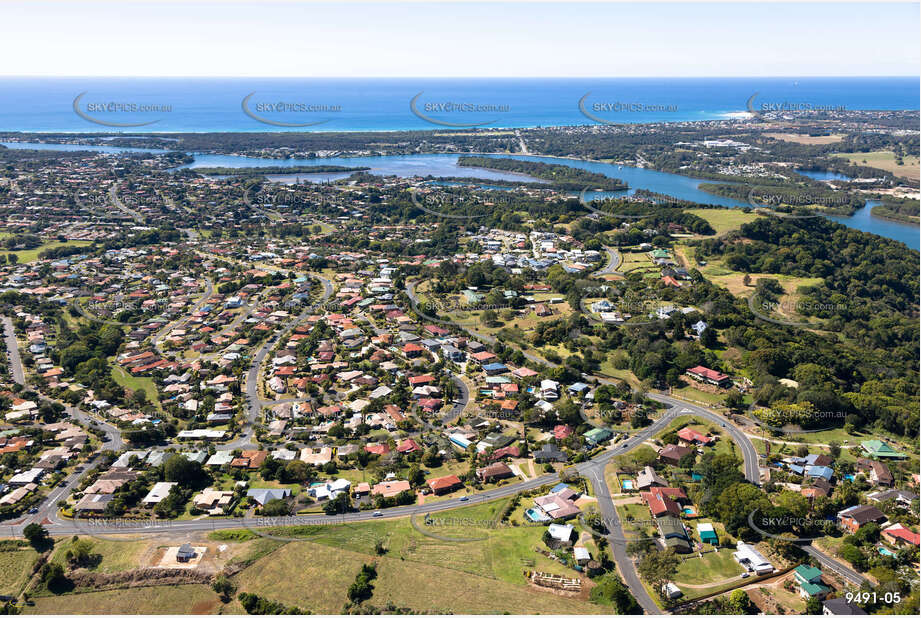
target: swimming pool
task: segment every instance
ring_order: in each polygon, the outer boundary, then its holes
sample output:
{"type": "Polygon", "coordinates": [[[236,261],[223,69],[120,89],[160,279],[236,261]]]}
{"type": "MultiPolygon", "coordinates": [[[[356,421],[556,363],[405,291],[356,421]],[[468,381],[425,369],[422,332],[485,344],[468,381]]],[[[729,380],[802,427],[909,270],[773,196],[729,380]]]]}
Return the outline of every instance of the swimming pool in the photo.
{"type": "Polygon", "coordinates": [[[885,556],[892,557],[896,557],[896,554],[887,548],[886,548],[882,546],[878,546],[877,549],[880,554],[885,556]]]}
{"type": "Polygon", "coordinates": [[[534,522],[542,522],[551,520],[550,518],[538,509],[532,507],[525,511],[525,516],[529,519],[534,522]]]}
{"type": "Polygon", "coordinates": [[[682,510],[684,515],[687,517],[697,517],[698,515],[695,507],[689,506],[685,506],[682,510]]]}
{"type": "Polygon", "coordinates": [[[623,479],[621,482],[622,489],[627,490],[632,490],[634,489],[633,480],[631,479],[623,479]]]}

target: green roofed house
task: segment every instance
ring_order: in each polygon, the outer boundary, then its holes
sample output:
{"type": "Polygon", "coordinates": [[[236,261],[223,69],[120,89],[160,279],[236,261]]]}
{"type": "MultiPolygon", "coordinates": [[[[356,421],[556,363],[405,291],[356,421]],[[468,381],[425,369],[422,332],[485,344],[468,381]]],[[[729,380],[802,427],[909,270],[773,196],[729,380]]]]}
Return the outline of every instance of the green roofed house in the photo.
{"type": "Polygon", "coordinates": [[[829,591],[829,588],[822,584],[821,574],[821,570],[813,566],[807,565],[800,565],[794,569],[794,574],[795,580],[800,588],[800,595],[805,598],[816,598],[820,600],[824,598],[829,591]]]}
{"type": "Polygon", "coordinates": [[[880,440],[876,439],[862,442],[861,447],[869,456],[874,458],[895,459],[904,459],[908,456],[896,451],[887,444],[880,440]]]}
{"type": "Polygon", "coordinates": [[[611,431],[604,428],[594,428],[582,435],[591,446],[595,446],[611,439],[613,435],[611,431]]]}
{"type": "Polygon", "coordinates": [[[668,251],[663,249],[656,249],[652,251],[651,250],[650,254],[653,259],[668,259],[669,255],[668,251]]]}
{"type": "Polygon", "coordinates": [[[712,545],[718,545],[720,541],[712,523],[700,523],[697,527],[698,533],[702,542],[711,544],[712,545]]]}

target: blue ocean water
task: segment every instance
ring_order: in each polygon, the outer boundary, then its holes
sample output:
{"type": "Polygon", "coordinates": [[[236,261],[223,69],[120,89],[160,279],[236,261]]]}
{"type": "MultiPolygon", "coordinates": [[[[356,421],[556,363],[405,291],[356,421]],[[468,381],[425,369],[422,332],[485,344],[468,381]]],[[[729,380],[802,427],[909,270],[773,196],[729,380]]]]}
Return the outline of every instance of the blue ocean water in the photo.
{"type": "Polygon", "coordinates": [[[453,127],[523,127],[725,119],[752,109],[807,107],[856,110],[898,110],[919,108],[917,77],[819,78],[622,78],[588,79],[393,79],[350,78],[334,79],[152,78],[0,78],[0,131],[56,132],[375,131],[447,129],[453,127]]]}

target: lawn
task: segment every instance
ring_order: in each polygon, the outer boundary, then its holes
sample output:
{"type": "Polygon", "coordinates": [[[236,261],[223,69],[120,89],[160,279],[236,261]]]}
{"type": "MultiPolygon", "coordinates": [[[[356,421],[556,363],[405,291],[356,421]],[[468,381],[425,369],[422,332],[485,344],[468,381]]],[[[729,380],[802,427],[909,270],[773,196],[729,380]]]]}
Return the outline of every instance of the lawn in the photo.
{"type": "Polygon", "coordinates": [[[746,212],[741,209],[735,208],[727,209],[690,209],[685,211],[700,217],[707,221],[714,229],[717,235],[722,235],[729,231],[740,228],[743,224],[751,222],[759,218],[759,215],[752,212],[746,212]]]}
{"type": "Polygon", "coordinates": [[[40,253],[46,250],[56,248],[68,246],[79,246],[84,247],[93,244],[88,241],[67,241],[63,242],[57,241],[46,242],[32,249],[26,249],[17,251],[7,252],[16,255],[19,263],[29,263],[37,260],[40,253]]]}
{"type": "MultiPolygon", "coordinates": [[[[141,555],[148,546],[146,541],[116,541],[87,537],[81,538],[92,543],[91,553],[101,555],[101,562],[90,570],[105,573],[111,573],[134,569],[139,567],[141,555]]],[[[52,557],[52,561],[64,564],[66,551],[72,546],[72,538],[57,542],[52,557]]]]}
{"type": "Polygon", "coordinates": [[[209,586],[201,584],[189,584],[185,585],[134,587],[86,593],[36,597],[34,606],[24,608],[24,613],[49,615],[58,614],[98,614],[103,612],[109,614],[209,614],[218,613],[222,605],[217,595],[209,586]]]}
{"type": "Polygon", "coordinates": [[[17,549],[19,550],[0,551],[0,594],[9,595],[17,595],[27,580],[33,563],[38,556],[37,552],[30,548],[17,549]]]}
{"type": "Polygon", "coordinates": [[[140,390],[144,391],[147,396],[147,400],[155,405],[159,411],[163,412],[160,404],[158,391],[152,379],[133,376],[128,373],[122,368],[112,363],[112,377],[114,381],[124,387],[133,391],[140,390]]]}
{"type": "Polygon", "coordinates": [[[903,157],[903,165],[897,165],[894,153],[890,151],[873,151],[865,153],[840,153],[833,155],[846,159],[852,163],[859,165],[863,165],[887,171],[899,177],[917,180],[919,176],[919,157],[915,156],[907,156],[903,157]]]}
{"type": "MultiPolygon", "coordinates": [[[[695,585],[718,584],[727,579],[740,575],[743,571],[742,567],[732,558],[733,550],[727,548],[714,552],[706,553],[701,557],[695,557],[683,560],[674,578],[676,585],[688,584],[695,585]]],[[[685,591],[688,596],[696,596],[695,589],[690,588],[685,591]]]]}

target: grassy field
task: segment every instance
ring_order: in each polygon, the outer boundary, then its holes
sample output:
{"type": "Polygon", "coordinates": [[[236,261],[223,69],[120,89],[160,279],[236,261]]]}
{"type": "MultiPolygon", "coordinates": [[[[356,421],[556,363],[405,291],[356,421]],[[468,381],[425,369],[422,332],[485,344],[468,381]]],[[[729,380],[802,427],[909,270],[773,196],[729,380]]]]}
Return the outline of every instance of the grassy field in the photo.
{"type": "MultiPolygon", "coordinates": [[[[500,613],[504,611],[528,613],[599,613],[603,608],[585,602],[562,598],[549,593],[535,592],[522,583],[515,585],[448,567],[420,564],[391,552],[384,556],[331,547],[311,542],[292,542],[243,571],[236,579],[241,591],[255,592],[284,603],[310,609],[315,613],[340,613],[346,600],[346,592],[362,564],[376,562],[378,575],[370,603],[379,606],[392,602],[399,607],[408,607],[414,610],[441,613],[500,613]],[[283,580],[290,585],[279,586],[283,580]]],[[[443,547],[445,553],[451,553],[451,547],[443,547]]]]}
{"type": "Polygon", "coordinates": [[[147,400],[152,403],[162,412],[157,389],[152,379],[132,376],[121,367],[112,363],[112,377],[114,381],[124,387],[133,391],[140,390],[144,391],[147,396],[147,400]]]}
{"type": "MultiPolygon", "coordinates": [[[[118,572],[138,568],[140,564],[140,557],[149,544],[144,541],[115,541],[86,537],[81,538],[92,543],[91,554],[100,554],[101,560],[98,565],[91,569],[98,572],[109,573],[118,572]]],[[[72,545],[72,538],[57,542],[51,559],[64,565],[66,552],[72,545]]]]}
{"type": "Polygon", "coordinates": [[[23,613],[34,614],[97,614],[103,612],[110,614],[209,614],[218,613],[222,605],[216,593],[208,586],[201,584],[186,584],[188,585],[138,587],[56,596],[36,597],[34,606],[25,608],[23,613]]]}
{"type": "MultiPolygon", "coordinates": [[[[682,562],[674,578],[676,583],[680,588],[683,584],[700,585],[720,583],[727,579],[740,575],[744,571],[732,556],[733,551],[727,548],[715,552],[707,553],[700,557],[690,558],[682,562]]],[[[685,593],[689,596],[696,596],[694,589],[690,588],[685,593]]]]}
{"type": "Polygon", "coordinates": [[[88,246],[93,243],[86,241],[66,241],[64,242],[56,241],[46,242],[35,248],[16,251],[4,252],[8,254],[12,253],[16,255],[19,263],[29,263],[38,260],[38,255],[43,251],[50,249],[67,246],[88,246]]]}
{"type": "Polygon", "coordinates": [[[375,562],[379,568],[371,603],[379,606],[389,602],[418,611],[445,613],[598,613],[604,609],[584,601],[536,591],[526,585],[522,570],[533,569],[575,576],[575,572],[535,552],[533,548],[542,546],[543,527],[517,526],[491,527],[487,522],[495,521],[508,502],[504,499],[433,515],[434,523],[426,524],[423,517],[364,522],[360,524],[284,529],[277,533],[297,534],[302,541],[290,542],[256,561],[235,578],[241,591],[255,592],[284,603],[312,609],[316,613],[339,613],[346,601],[346,591],[362,564],[375,562]],[[376,555],[375,544],[382,541],[387,553],[376,555]],[[282,580],[291,585],[278,586],[282,580]]]}
{"type": "Polygon", "coordinates": [[[814,136],[803,134],[771,133],[764,133],[763,136],[783,141],[807,145],[824,145],[839,142],[844,136],[840,134],[836,134],[819,136],[814,136]]]}
{"type": "Polygon", "coordinates": [[[9,595],[17,595],[26,582],[33,563],[38,556],[37,552],[30,548],[9,551],[0,551],[0,594],[9,595]]]}
{"type": "Polygon", "coordinates": [[[841,153],[834,155],[846,159],[852,163],[859,165],[863,165],[887,171],[899,177],[918,180],[919,176],[919,157],[915,156],[907,156],[903,157],[903,165],[897,165],[894,153],[890,151],[873,151],[865,153],[841,153]]]}
{"type": "Polygon", "coordinates": [[[740,228],[744,224],[755,220],[760,217],[754,213],[735,208],[727,209],[689,209],[686,212],[696,215],[706,220],[714,229],[719,236],[729,231],[740,228]]]}

